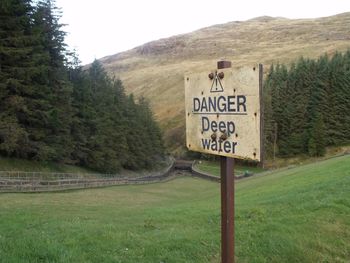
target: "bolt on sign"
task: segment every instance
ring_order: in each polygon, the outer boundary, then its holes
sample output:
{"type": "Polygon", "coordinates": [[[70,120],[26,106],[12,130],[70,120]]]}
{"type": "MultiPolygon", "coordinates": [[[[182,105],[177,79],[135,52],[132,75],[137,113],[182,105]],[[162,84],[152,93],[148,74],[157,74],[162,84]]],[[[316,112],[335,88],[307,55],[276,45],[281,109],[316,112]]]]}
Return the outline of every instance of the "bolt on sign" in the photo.
{"type": "Polygon", "coordinates": [[[185,96],[186,118],[186,143],[189,150],[211,154],[242,159],[261,160],[261,129],[262,125],[260,103],[261,93],[262,65],[256,65],[251,67],[231,68],[214,70],[210,72],[196,73],[185,76],[185,96]]]}

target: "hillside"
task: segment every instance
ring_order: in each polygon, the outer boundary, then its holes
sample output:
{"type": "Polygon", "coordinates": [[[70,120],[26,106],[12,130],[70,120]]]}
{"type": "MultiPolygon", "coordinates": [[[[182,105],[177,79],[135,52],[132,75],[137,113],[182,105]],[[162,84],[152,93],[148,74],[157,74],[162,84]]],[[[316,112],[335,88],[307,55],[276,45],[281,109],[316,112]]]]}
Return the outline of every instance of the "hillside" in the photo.
{"type": "Polygon", "coordinates": [[[165,135],[165,140],[169,148],[175,154],[181,152],[184,144],[185,127],[184,116],[184,92],[183,77],[185,73],[214,69],[218,60],[223,59],[231,60],[234,66],[238,66],[262,63],[268,66],[275,62],[289,63],[300,56],[315,58],[325,53],[332,54],[336,51],[344,51],[350,48],[350,12],[333,16],[315,19],[304,19],[292,20],[283,18],[261,17],[245,21],[236,21],[204,28],[190,33],[150,42],[125,52],[103,58],[100,60],[110,74],[120,78],[124,84],[127,92],[132,92],[137,96],[144,96],[150,100],[156,117],[160,122],[165,135]]]}
{"type": "MultiPolygon", "coordinates": [[[[220,262],[220,188],[218,184],[200,179],[183,177],[165,183],[157,184],[113,187],[56,193],[8,194],[0,194],[0,262],[122,262],[126,263],[143,262],[165,262],[169,263],[198,262],[220,262]]],[[[235,262],[349,262],[350,254],[350,155],[314,163],[279,172],[247,178],[236,183],[235,262]]]]}

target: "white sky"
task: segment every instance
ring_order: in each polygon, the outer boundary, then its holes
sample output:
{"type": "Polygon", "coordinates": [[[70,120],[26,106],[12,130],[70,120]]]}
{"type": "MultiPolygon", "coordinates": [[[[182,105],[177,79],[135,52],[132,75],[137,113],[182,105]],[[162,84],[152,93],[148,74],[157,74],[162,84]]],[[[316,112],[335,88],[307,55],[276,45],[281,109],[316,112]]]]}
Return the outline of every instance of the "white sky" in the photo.
{"type": "Polygon", "coordinates": [[[66,42],[72,48],[76,48],[82,63],[87,64],[98,58],[118,53],[157,39],[189,32],[208,26],[233,21],[241,21],[264,15],[291,18],[312,18],[333,15],[350,11],[350,0],[290,0],[286,1],[280,0],[223,0],[219,1],[211,0],[111,0],[56,0],[56,6],[62,8],[63,14],[61,22],[69,25],[62,29],[67,32],[66,42]]]}

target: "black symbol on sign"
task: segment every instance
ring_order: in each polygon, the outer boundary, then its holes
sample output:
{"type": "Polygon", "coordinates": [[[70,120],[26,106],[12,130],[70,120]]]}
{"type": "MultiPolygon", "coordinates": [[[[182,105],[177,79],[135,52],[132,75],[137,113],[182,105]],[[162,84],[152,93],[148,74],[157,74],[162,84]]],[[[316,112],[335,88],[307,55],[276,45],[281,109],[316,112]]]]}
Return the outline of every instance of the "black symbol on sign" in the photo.
{"type": "Polygon", "coordinates": [[[219,73],[219,75],[216,71],[215,74],[212,79],[213,79],[213,80],[210,91],[211,93],[218,92],[223,92],[224,90],[223,86],[221,82],[221,80],[224,76],[224,73],[222,72],[219,73]]]}

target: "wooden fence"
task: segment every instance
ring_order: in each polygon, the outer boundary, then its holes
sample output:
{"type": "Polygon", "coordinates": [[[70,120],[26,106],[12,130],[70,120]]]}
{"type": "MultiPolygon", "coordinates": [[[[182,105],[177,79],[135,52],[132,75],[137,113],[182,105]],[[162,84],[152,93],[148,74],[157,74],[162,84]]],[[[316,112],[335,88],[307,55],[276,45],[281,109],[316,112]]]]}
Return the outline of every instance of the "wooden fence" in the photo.
{"type": "Polygon", "coordinates": [[[172,173],[174,166],[174,161],[171,159],[171,164],[164,170],[155,174],[136,177],[128,177],[120,175],[102,174],[81,174],[59,173],[30,172],[10,171],[0,171],[0,192],[34,192],[57,191],[73,189],[91,188],[116,185],[135,184],[141,184],[152,183],[169,180],[176,176],[176,174],[172,173]]]}
{"type": "MultiPolygon", "coordinates": [[[[36,192],[59,191],[73,189],[92,188],[117,185],[143,184],[167,181],[175,177],[180,173],[175,173],[173,169],[189,171],[188,175],[216,182],[220,182],[220,177],[214,176],[210,174],[200,171],[196,167],[196,161],[192,162],[179,160],[177,161],[171,160],[171,162],[165,170],[155,174],[136,177],[129,177],[121,175],[105,174],[87,174],[65,173],[26,172],[8,171],[0,171],[0,192],[36,192]]],[[[237,180],[248,176],[246,175],[240,175],[235,177],[237,180]]]]}

